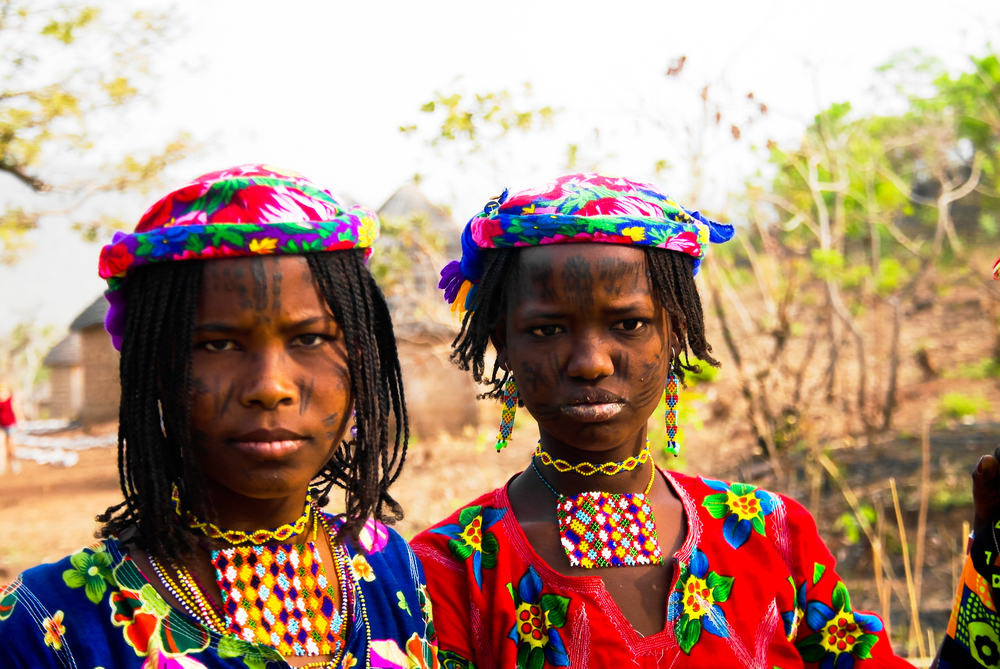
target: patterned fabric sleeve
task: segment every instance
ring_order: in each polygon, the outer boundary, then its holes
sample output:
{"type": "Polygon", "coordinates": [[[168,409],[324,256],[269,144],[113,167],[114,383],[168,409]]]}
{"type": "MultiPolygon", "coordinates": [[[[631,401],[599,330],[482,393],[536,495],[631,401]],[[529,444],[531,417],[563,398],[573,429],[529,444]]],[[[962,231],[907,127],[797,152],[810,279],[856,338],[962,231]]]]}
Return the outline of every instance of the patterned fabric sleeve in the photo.
{"type": "Polygon", "coordinates": [[[360,547],[347,544],[357,594],[353,618],[354,628],[343,667],[365,666],[364,656],[368,655],[368,666],[390,669],[433,669],[438,666],[433,614],[421,564],[400,535],[383,524],[369,521],[361,532],[360,547]]]}
{"type": "Polygon", "coordinates": [[[438,655],[442,669],[475,669],[476,654],[471,634],[471,617],[466,572],[443,547],[435,545],[434,536],[424,533],[413,541],[413,548],[423,563],[427,578],[427,590],[434,607],[434,627],[439,646],[438,655]]]}
{"type": "Polygon", "coordinates": [[[19,578],[13,583],[0,589],[0,653],[0,667],[15,669],[51,669],[62,668],[58,656],[63,650],[64,637],[63,612],[59,611],[49,615],[19,578]]]}
{"type": "Polygon", "coordinates": [[[783,615],[787,635],[794,643],[807,667],[818,667],[822,669],[850,669],[857,666],[867,668],[908,668],[913,666],[894,654],[881,620],[878,616],[853,609],[848,590],[835,571],[835,560],[820,537],[814,520],[801,504],[783,495],[779,495],[787,511],[788,523],[792,543],[789,587],[795,590],[795,610],[783,615]]]}
{"type": "Polygon", "coordinates": [[[981,573],[980,569],[992,578],[995,574],[1000,560],[992,550],[985,554],[977,544],[980,536],[972,548],[972,554],[966,560],[956,594],[953,608],[940,653],[939,669],[949,669],[963,667],[997,667],[1000,663],[1000,618],[991,582],[981,573]],[[977,570],[976,559],[977,553],[987,560],[980,562],[977,570]]]}

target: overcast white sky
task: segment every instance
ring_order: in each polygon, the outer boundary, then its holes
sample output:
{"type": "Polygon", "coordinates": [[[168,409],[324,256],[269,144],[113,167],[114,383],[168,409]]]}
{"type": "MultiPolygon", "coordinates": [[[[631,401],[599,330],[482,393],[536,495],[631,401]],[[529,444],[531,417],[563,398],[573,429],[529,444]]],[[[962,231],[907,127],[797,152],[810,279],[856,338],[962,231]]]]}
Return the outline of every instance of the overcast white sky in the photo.
{"type": "MultiPolygon", "coordinates": [[[[680,127],[697,115],[697,89],[709,82],[724,102],[751,91],[771,109],[764,126],[744,139],[793,141],[811,116],[834,100],[874,106],[875,68],[899,50],[918,47],[954,68],[965,68],[968,53],[981,53],[1000,28],[1000,3],[995,0],[843,0],[823,3],[794,0],[675,2],[509,0],[503,3],[444,0],[295,1],[291,2],[180,0],[176,7],[189,29],[169,50],[155,106],[125,118],[116,134],[122,142],[139,144],[184,128],[207,145],[203,153],[171,170],[167,183],[242,162],[266,162],[294,169],[375,209],[418,171],[431,198],[452,207],[457,221],[463,222],[502,186],[520,189],[563,172],[566,142],[583,141],[585,155],[601,157],[601,169],[659,183],[679,196],[690,186],[681,163],[657,180],[652,162],[660,156],[675,159],[676,139],[654,131],[643,115],[680,127]],[[427,120],[418,108],[438,90],[476,92],[519,88],[528,80],[534,87],[533,103],[562,109],[553,130],[508,142],[487,161],[456,165],[452,153],[435,154],[418,138],[401,136],[397,127],[427,120]],[[671,87],[663,74],[672,58],[687,55],[683,85],[671,87]],[[601,128],[600,145],[594,144],[593,128],[601,128]]],[[[33,236],[37,247],[15,268],[0,267],[0,335],[26,318],[63,328],[104,289],[96,274],[98,246],[79,243],[64,220],[50,219],[33,236]]],[[[747,148],[735,148],[713,162],[704,202],[715,203],[757,166],[747,148]]],[[[155,196],[107,204],[134,221],[155,196]]],[[[17,185],[2,181],[0,198],[16,198],[17,185]]]]}

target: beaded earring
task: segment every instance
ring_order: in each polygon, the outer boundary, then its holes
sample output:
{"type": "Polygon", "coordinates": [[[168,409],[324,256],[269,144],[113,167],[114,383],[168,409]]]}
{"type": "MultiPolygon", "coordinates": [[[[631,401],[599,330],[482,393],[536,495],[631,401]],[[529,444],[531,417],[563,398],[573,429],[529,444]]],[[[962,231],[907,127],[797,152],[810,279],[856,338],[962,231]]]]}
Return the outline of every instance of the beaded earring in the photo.
{"type": "Polygon", "coordinates": [[[665,416],[665,424],[667,443],[665,450],[676,457],[679,455],[680,447],[676,440],[678,430],[677,423],[677,414],[676,407],[678,402],[679,386],[679,381],[675,371],[675,363],[672,358],[665,391],[665,403],[666,407],[665,416]]]}
{"type": "Polygon", "coordinates": [[[502,413],[500,427],[495,448],[498,453],[506,446],[512,432],[517,405],[519,399],[516,382],[512,373],[508,372],[507,380],[504,388],[502,400],[502,413]]]}

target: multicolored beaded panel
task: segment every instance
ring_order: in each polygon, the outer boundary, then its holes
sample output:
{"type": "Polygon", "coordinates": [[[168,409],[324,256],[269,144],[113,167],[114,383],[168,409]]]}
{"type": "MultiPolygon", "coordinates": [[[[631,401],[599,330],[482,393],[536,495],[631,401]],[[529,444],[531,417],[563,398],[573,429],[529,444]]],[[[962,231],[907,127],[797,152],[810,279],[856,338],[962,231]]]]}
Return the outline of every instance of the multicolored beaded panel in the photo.
{"type": "Polygon", "coordinates": [[[665,402],[666,406],[665,417],[665,428],[667,439],[666,451],[673,454],[675,457],[679,455],[679,446],[677,442],[677,435],[678,431],[677,422],[677,413],[676,409],[678,401],[679,385],[678,379],[671,367],[665,391],[665,402]]]}
{"type": "Polygon", "coordinates": [[[339,653],[344,646],[346,637],[346,608],[337,605],[336,590],[327,578],[319,552],[313,542],[302,545],[271,545],[236,547],[211,553],[218,583],[222,592],[226,623],[233,634],[246,641],[271,646],[283,655],[323,655],[339,653]]]}
{"type": "Polygon", "coordinates": [[[632,566],[662,563],[661,549],[657,541],[654,515],[645,493],[619,494],[600,492],[586,492],[570,497],[559,495],[557,510],[561,540],[571,565],[587,568],[632,566]]]}
{"type": "Polygon", "coordinates": [[[502,399],[502,413],[500,426],[495,447],[498,453],[506,446],[512,432],[519,397],[515,380],[512,374],[509,374],[505,386],[502,399]]]}

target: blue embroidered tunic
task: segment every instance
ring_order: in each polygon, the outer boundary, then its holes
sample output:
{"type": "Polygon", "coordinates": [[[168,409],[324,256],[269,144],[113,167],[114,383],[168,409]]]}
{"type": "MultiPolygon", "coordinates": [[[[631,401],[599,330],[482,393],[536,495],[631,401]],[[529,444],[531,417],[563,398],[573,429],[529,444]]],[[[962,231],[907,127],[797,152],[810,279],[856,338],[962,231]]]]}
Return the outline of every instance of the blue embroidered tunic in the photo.
{"type": "MultiPolygon", "coordinates": [[[[106,539],[56,563],[32,568],[0,591],[0,667],[7,669],[130,669],[277,669],[289,666],[273,648],[244,641],[234,636],[220,636],[179,610],[172,608],[157,592],[116,539],[106,539]]],[[[352,583],[341,586],[354,588],[342,668],[374,667],[390,669],[437,666],[431,609],[422,568],[402,537],[391,529],[369,520],[360,537],[364,552],[347,545],[352,583]]],[[[330,528],[336,533],[343,520],[328,516],[330,528]]]]}

